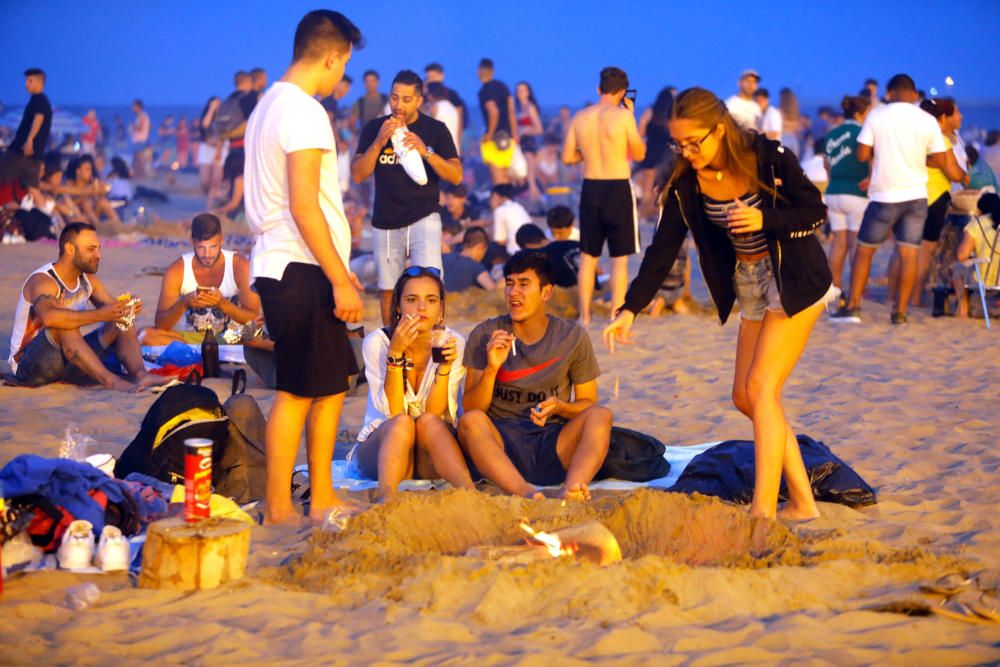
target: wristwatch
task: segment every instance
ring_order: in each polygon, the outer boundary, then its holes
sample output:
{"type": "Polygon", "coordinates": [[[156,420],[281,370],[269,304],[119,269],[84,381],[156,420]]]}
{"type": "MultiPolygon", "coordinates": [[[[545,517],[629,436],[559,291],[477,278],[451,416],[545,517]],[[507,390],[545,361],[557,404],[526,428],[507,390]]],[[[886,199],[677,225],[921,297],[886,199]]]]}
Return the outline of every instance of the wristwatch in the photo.
{"type": "Polygon", "coordinates": [[[430,146],[426,146],[427,150],[425,155],[423,157],[424,159],[428,159],[427,158],[435,153],[434,149],[430,146]]]}

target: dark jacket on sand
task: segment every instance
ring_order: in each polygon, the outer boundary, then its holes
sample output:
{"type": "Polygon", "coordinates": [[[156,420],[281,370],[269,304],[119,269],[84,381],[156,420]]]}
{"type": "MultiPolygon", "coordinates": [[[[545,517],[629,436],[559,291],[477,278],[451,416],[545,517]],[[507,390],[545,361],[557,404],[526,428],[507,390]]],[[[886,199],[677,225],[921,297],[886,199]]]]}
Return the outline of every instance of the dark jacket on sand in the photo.
{"type": "MultiPolygon", "coordinates": [[[[787,316],[792,316],[820,300],[829,289],[832,279],[826,255],[814,232],[826,219],[826,211],[820,193],[804,174],[794,154],[782,148],[778,142],[758,135],[754,143],[757,159],[759,180],[778,191],[778,198],[763,191],[763,226],[783,308],[787,316]]],[[[638,274],[629,287],[622,309],[638,314],[651,300],[666,277],[689,230],[698,249],[702,272],[723,324],[728,319],[735,301],[733,279],[736,263],[735,252],[726,231],[708,221],[703,211],[700,188],[694,171],[690,170],[669,187],[652,243],[645,252],[638,274]]]]}

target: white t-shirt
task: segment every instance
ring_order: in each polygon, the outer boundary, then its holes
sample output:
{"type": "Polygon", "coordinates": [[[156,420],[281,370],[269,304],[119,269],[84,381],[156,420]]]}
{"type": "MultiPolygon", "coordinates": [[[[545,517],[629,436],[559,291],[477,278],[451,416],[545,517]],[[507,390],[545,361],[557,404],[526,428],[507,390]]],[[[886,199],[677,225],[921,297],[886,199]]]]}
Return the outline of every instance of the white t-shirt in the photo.
{"type": "Polygon", "coordinates": [[[448,100],[439,100],[434,106],[432,117],[446,125],[453,139],[455,147],[459,154],[461,153],[461,128],[459,122],[459,116],[457,108],[448,100]]]}
{"type": "Polygon", "coordinates": [[[294,262],[318,264],[299,232],[291,213],[287,167],[287,154],[306,149],[322,150],[319,190],[319,204],[327,222],[333,245],[345,266],[349,264],[350,246],[350,227],[344,211],[339,183],[336,146],[329,118],[321,105],[295,84],[278,81],[267,89],[248,120],[245,137],[245,180],[244,199],[248,225],[257,238],[250,261],[252,278],[265,277],[280,280],[288,264],[294,262]]]}
{"type": "Polygon", "coordinates": [[[927,198],[927,186],[928,176],[926,161],[927,155],[944,152],[947,148],[937,121],[930,115],[915,105],[903,102],[894,102],[874,109],[868,114],[856,141],[873,148],[873,164],[868,196],[873,201],[884,203],[896,203],[927,198]]]}
{"type": "Polygon", "coordinates": [[[507,252],[512,255],[519,250],[516,240],[516,234],[522,225],[532,223],[531,217],[521,204],[512,200],[507,200],[493,211],[494,220],[494,241],[500,244],[505,244],[507,252]]]}
{"type": "MultiPolygon", "coordinates": [[[[357,437],[358,442],[363,442],[387,419],[390,411],[388,400],[385,392],[386,361],[390,341],[386,333],[380,328],[368,334],[362,343],[362,352],[369,389],[363,426],[357,437]]],[[[461,394],[467,369],[461,364],[464,357],[465,340],[458,332],[446,327],[448,334],[456,339],[456,361],[451,367],[448,379],[448,410],[443,416],[446,423],[455,425],[461,410],[461,394]]],[[[407,381],[404,386],[404,396],[406,412],[410,417],[416,418],[423,414],[426,408],[426,403],[436,378],[438,364],[430,359],[419,386],[415,390],[407,381]]]]}
{"type": "Polygon", "coordinates": [[[752,99],[748,100],[735,95],[726,100],[726,105],[730,113],[738,123],[745,128],[755,130],[759,129],[762,113],[759,105],[752,99]]]}
{"type": "Polygon", "coordinates": [[[783,129],[783,119],[780,110],[773,106],[768,106],[761,117],[760,128],[761,133],[765,134],[770,133],[777,133],[779,142],[781,140],[783,129]]]}

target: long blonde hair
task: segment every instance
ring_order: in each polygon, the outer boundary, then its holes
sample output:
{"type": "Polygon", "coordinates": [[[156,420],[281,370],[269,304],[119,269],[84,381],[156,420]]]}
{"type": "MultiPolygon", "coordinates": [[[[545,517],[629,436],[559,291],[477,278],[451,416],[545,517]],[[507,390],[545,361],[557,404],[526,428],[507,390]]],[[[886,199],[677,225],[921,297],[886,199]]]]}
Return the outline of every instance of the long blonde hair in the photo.
{"type": "MultiPolygon", "coordinates": [[[[715,94],[703,88],[693,87],[683,91],[674,98],[670,112],[670,120],[689,120],[714,131],[718,125],[723,125],[725,132],[719,147],[729,170],[748,179],[753,190],[766,192],[773,195],[777,194],[773,189],[762,182],[757,174],[757,161],[753,143],[756,133],[743,128],[735,121],[725,105],[715,94]]],[[[675,161],[669,178],[663,190],[663,203],[671,186],[682,176],[691,170],[690,162],[680,154],[675,161]]]]}

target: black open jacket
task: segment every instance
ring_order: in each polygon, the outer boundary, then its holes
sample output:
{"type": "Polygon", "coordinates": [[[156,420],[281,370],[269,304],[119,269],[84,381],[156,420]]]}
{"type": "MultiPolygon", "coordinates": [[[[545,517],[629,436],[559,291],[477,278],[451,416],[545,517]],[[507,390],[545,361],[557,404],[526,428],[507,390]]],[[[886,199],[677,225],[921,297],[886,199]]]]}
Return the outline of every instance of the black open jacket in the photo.
{"type": "MultiPolygon", "coordinates": [[[[777,142],[758,135],[754,142],[760,180],[778,191],[778,198],[763,192],[763,226],[783,308],[787,316],[792,316],[820,300],[829,289],[832,279],[826,255],[814,232],[826,219],[826,211],[820,193],[804,174],[795,155],[777,142]]],[[[669,187],[652,243],[646,250],[638,273],[628,289],[623,308],[637,314],[650,302],[667,275],[689,230],[697,246],[702,272],[723,324],[728,318],[736,298],[733,283],[736,260],[735,252],[726,231],[708,221],[703,212],[700,188],[694,171],[690,170],[669,187]]]]}

